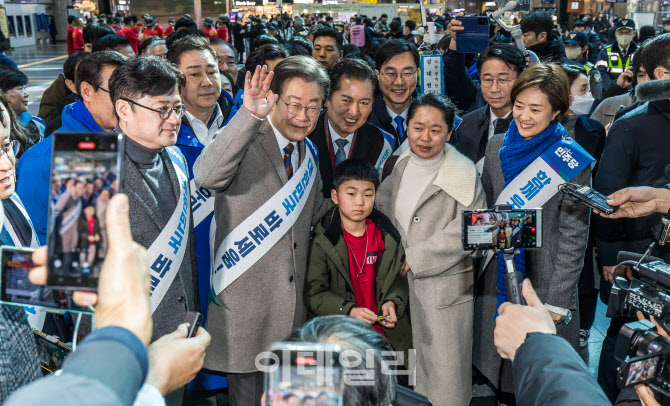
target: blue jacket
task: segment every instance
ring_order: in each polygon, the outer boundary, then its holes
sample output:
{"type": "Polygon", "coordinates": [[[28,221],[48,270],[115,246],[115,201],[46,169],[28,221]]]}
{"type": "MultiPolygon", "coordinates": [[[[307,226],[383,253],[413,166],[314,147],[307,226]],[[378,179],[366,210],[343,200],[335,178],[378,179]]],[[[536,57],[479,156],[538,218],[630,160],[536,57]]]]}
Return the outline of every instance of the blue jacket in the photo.
{"type": "MultiPolygon", "coordinates": [[[[16,191],[22,198],[25,207],[34,225],[40,245],[46,245],[48,206],[50,186],[50,172],[52,156],[52,138],[48,137],[29,149],[21,157],[17,165],[17,182],[16,191]]],[[[64,107],[62,114],[62,126],[55,132],[104,132],[93,119],[81,100],[64,107]]]]}

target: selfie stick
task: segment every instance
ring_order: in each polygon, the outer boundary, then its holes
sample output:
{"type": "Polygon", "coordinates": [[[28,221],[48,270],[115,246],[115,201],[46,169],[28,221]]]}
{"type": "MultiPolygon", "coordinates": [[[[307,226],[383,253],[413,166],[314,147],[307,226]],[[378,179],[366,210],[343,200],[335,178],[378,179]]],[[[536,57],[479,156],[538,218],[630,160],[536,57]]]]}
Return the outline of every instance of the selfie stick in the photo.
{"type": "Polygon", "coordinates": [[[515,256],[519,254],[518,249],[511,248],[505,249],[502,252],[498,251],[498,255],[503,253],[507,271],[504,277],[508,300],[511,303],[516,304],[527,305],[522,294],[522,283],[524,278],[522,274],[516,270],[514,262],[515,256]]]}
{"type": "Polygon", "coordinates": [[[521,51],[525,51],[525,46],[523,42],[521,29],[520,25],[510,26],[504,23],[501,18],[504,13],[513,10],[517,5],[516,1],[511,0],[503,8],[497,10],[490,15],[501,27],[508,31],[510,31],[516,45],[521,51]]]}

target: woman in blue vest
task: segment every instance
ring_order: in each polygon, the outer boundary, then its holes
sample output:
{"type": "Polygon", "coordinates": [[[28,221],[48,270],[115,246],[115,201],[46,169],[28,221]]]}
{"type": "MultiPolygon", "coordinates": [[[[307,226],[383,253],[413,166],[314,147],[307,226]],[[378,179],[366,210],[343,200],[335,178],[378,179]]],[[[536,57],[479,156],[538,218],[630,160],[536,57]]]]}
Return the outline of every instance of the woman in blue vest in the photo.
{"type": "MultiPolygon", "coordinates": [[[[517,208],[542,208],[542,247],[537,249],[521,249],[515,260],[516,268],[531,280],[538,295],[550,312],[558,333],[578,349],[579,342],[579,324],[577,308],[577,286],[583,265],[589,225],[589,208],[558,192],[558,186],[566,181],[591,186],[591,165],[593,158],[568,136],[568,131],[559,123],[570,107],[570,81],[560,66],[538,64],[526,69],[515,82],[511,91],[513,121],[506,133],[496,135],[489,141],[481,180],[486,193],[488,206],[492,207],[496,204],[512,204],[517,208]]],[[[476,290],[473,363],[500,392],[511,397],[514,392],[512,377],[511,363],[502,360],[496,351],[493,333],[498,306],[507,300],[504,280],[505,262],[502,255],[495,255],[485,263],[485,268],[476,281],[476,290]]],[[[530,233],[539,224],[523,219],[523,234],[530,233]]],[[[524,235],[520,242],[531,242],[530,236],[524,235]]]]}
{"type": "Polygon", "coordinates": [[[6,99],[5,106],[9,108],[18,118],[18,122],[13,125],[14,128],[20,123],[25,135],[23,139],[19,139],[21,146],[21,152],[23,152],[43,139],[45,130],[45,121],[41,118],[32,116],[27,110],[28,104],[28,93],[25,88],[28,83],[28,77],[22,72],[16,69],[4,66],[0,66],[0,89],[4,94],[6,99]]]}
{"type": "MultiPolygon", "coordinates": [[[[12,392],[22,386],[27,384],[41,376],[35,339],[23,307],[10,305],[0,305],[0,404],[4,402],[12,392]]],[[[7,101],[0,92],[0,197],[4,211],[3,224],[0,233],[0,244],[5,245],[29,247],[37,247],[38,243],[30,220],[18,196],[14,193],[15,187],[15,173],[16,155],[19,149],[19,144],[17,140],[11,140],[10,135],[13,117],[5,106],[7,101]]]]}

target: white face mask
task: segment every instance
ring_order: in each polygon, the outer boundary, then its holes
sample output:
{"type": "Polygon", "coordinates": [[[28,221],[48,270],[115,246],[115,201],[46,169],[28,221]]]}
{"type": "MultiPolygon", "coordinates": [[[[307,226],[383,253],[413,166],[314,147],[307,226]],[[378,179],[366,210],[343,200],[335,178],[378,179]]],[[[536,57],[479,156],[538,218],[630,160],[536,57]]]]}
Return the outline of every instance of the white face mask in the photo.
{"type": "Polygon", "coordinates": [[[440,41],[444,36],[446,34],[442,33],[437,33],[435,34],[436,42],[436,43],[440,41]]]}
{"type": "Polygon", "coordinates": [[[565,51],[567,58],[574,61],[578,60],[581,54],[581,49],[579,48],[571,47],[567,47],[566,46],[565,51]]]}
{"type": "Polygon", "coordinates": [[[631,34],[627,34],[629,35],[616,35],[616,38],[620,48],[624,49],[628,47],[628,46],[632,41],[635,35],[631,34]]]}
{"type": "Polygon", "coordinates": [[[573,96],[573,102],[569,109],[575,114],[578,115],[587,115],[590,111],[595,99],[592,95],[590,91],[580,96],[573,96]]]}

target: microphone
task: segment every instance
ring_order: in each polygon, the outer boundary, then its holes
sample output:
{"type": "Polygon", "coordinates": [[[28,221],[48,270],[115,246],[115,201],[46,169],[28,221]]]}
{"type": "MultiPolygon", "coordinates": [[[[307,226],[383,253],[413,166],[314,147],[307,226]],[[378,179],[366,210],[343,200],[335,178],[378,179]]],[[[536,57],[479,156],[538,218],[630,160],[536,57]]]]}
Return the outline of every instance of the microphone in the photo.
{"type": "Polygon", "coordinates": [[[643,102],[659,100],[670,99],[670,79],[661,79],[657,80],[652,80],[641,83],[636,86],[635,93],[637,100],[643,102]]]}
{"type": "Polygon", "coordinates": [[[641,263],[645,263],[657,261],[662,261],[662,259],[655,257],[637,253],[625,251],[620,251],[617,256],[617,262],[622,263],[620,262],[629,261],[639,262],[644,257],[641,263]]]}
{"type": "Polygon", "coordinates": [[[507,3],[503,8],[497,10],[491,14],[491,16],[495,21],[499,20],[502,15],[506,12],[508,11],[512,11],[517,5],[516,1],[512,0],[507,3]]]}

